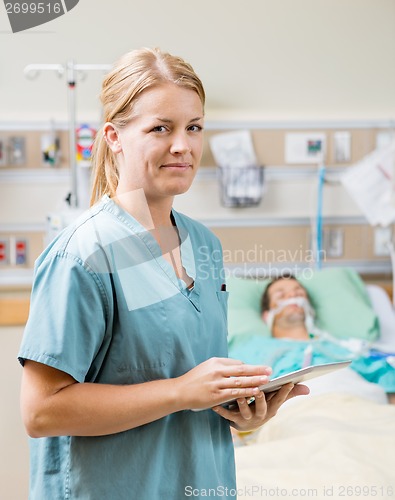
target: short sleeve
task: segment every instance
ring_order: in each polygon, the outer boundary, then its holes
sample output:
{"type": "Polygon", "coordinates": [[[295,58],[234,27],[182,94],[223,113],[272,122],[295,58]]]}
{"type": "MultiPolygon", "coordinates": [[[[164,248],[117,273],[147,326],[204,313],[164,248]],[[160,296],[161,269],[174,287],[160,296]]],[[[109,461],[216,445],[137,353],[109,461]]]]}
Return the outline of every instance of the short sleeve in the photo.
{"type": "Polygon", "coordinates": [[[105,286],[98,275],[93,272],[77,257],[61,252],[45,259],[36,269],[35,278],[32,293],[30,311],[18,357],[21,363],[28,359],[45,364],[69,374],[80,383],[94,378],[95,374],[99,369],[100,360],[104,358],[108,338],[106,340],[107,324],[110,319],[109,303],[105,286]]]}

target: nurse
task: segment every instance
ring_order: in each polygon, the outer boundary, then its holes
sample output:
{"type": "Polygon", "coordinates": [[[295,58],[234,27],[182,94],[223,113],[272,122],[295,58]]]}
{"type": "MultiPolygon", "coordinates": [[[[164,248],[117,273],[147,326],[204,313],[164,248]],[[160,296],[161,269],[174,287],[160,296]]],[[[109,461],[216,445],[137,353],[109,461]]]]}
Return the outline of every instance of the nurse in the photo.
{"type": "Polygon", "coordinates": [[[271,370],[264,366],[253,366],[227,358],[227,293],[224,288],[221,247],[219,241],[207,228],[172,209],[174,196],[186,192],[194,179],[201,157],[205,94],[201,82],[190,65],[181,59],[157,50],[139,49],[123,56],[104,81],[101,95],[105,124],[97,136],[94,154],[93,206],[58,237],[37,260],[29,317],[19,354],[23,369],[21,404],[24,423],[31,438],[30,500],[79,499],[152,500],[207,496],[209,489],[228,492],[228,497],[236,497],[234,461],[230,425],[240,430],[253,430],[272,417],[287,398],[308,392],[306,387],[287,385],[267,401],[257,387],[267,381],[271,370]],[[221,403],[238,397],[238,410],[222,409],[221,403]],[[256,396],[256,404],[248,406],[245,399],[256,396]]]}

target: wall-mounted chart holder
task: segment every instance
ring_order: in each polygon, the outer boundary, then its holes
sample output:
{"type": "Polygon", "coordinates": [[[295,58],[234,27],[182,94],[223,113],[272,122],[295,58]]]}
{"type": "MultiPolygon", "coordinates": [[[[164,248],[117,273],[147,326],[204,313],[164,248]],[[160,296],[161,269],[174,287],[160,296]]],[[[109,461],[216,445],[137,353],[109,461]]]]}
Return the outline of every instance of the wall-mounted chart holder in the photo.
{"type": "Polygon", "coordinates": [[[264,190],[264,166],[250,166],[248,167],[218,167],[218,177],[219,181],[221,202],[224,207],[239,207],[237,208],[257,206],[261,202],[264,190]]]}

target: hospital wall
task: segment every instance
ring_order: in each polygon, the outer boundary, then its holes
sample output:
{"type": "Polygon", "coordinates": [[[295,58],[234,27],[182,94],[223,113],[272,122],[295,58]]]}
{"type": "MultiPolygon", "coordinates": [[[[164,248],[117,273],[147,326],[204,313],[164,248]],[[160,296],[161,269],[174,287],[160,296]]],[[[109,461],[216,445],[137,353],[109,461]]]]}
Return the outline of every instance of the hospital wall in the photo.
{"type": "MultiPolygon", "coordinates": [[[[234,0],[225,3],[202,0],[197,4],[186,3],[181,0],[169,0],[165,5],[140,2],[80,0],[79,4],[66,15],[36,29],[9,35],[10,27],[4,10],[0,11],[0,34],[4,49],[0,51],[0,120],[58,120],[67,117],[67,91],[64,79],[52,72],[43,73],[32,81],[23,76],[24,66],[34,63],[63,64],[70,59],[78,63],[111,63],[121,54],[133,48],[144,46],[157,46],[181,55],[191,62],[205,84],[207,91],[207,119],[243,119],[284,120],[345,118],[350,119],[393,118],[395,109],[395,67],[391,63],[395,55],[395,33],[394,28],[395,6],[393,0],[298,0],[249,0],[247,4],[234,0]]],[[[77,81],[78,111],[81,120],[99,120],[98,97],[101,77],[99,73],[87,73],[84,80],[77,81]]]]}
{"type": "MultiPolygon", "coordinates": [[[[286,163],[284,151],[288,133],[321,133],[326,139],[326,157],[327,179],[323,191],[323,223],[324,235],[323,266],[352,266],[369,279],[389,280],[391,269],[390,256],[377,254],[374,245],[376,228],[371,227],[339,180],[350,165],[355,164],[374,149],[381,136],[391,137],[393,132],[389,121],[376,121],[362,120],[312,121],[264,122],[228,121],[208,121],[202,165],[190,191],[175,200],[175,208],[207,224],[220,238],[224,247],[225,263],[233,273],[242,274],[255,267],[264,276],[283,267],[297,272],[305,266],[315,268],[312,238],[317,211],[318,164],[300,165],[286,163]],[[209,146],[209,140],[214,134],[244,128],[251,133],[259,164],[264,166],[264,188],[261,202],[256,207],[238,208],[223,207],[218,171],[209,146]],[[351,139],[351,155],[348,163],[337,162],[333,152],[334,134],[339,131],[348,131],[351,139]]],[[[27,259],[22,265],[10,262],[2,267],[1,284],[22,285],[29,289],[34,261],[48,241],[48,216],[64,211],[67,206],[65,200],[71,188],[71,178],[68,154],[68,136],[65,122],[58,132],[62,149],[62,160],[58,168],[41,167],[40,149],[40,135],[46,131],[33,124],[23,130],[3,131],[3,137],[20,133],[25,137],[27,145],[27,165],[23,168],[5,168],[0,171],[0,239],[11,244],[21,239],[26,241],[27,259]]],[[[79,167],[86,180],[90,177],[90,169],[79,167]]],[[[81,210],[88,206],[89,190],[84,191],[86,205],[81,204],[81,210]]]]}

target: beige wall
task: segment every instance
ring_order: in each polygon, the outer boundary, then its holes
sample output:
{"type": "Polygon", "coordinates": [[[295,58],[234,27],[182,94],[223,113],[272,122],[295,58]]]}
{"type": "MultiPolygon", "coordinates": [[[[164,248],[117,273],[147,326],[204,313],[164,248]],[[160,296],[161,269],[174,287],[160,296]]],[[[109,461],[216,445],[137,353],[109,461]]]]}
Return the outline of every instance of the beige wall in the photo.
{"type": "MultiPolygon", "coordinates": [[[[273,119],[334,118],[395,118],[395,65],[390,63],[395,60],[395,3],[391,0],[251,0],[247,2],[201,0],[197,3],[174,0],[163,2],[134,2],[122,0],[82,0],[71,12],[50,23],[26,32],[12,35],[4,8],[0,10],[0,36],[3,49],[0,53],[0,120],[18,119],[58,118],[67,114],[65,82],[52,73],[44,74],[31,83],[23,77],[23,68],[29,63],[62,63],[72,59],[80,63],[111,63],[122,53],[132,48],[143,46],[158,46],[181,55],[191,61],[205,83],[207,91],[207,117],[216,117],[273,119]]],[[[98,119],[100,115],[98,108],[99,75],[90,74],[77,88],[79,119],[98,119]]]]}
{"type": "Polygon", "coordinates": [[[22,369],[16,358],[22,335],[22,327],[0,327],[0,338],[2,357],[2,362],[0,368],[0,392],[2,400],[0,415],[0,498],[6,500],[26,500],[28,496],[29,466],[28,449],[28,439],[22,424],[19,409],[19,394],[22,369]]]}
{"type": "MultiPolygon", "coordinates": [[[[225,265],[233,265],[241,270],[243,265],[248,265],[263,269],[294,266],[294,274],[300,271],[303,265],[314,267],[315,258],[311,245],[311,228],[305,225],[299,226],[290,225],[279,227],[256,227],[222,228],[214,227],[213,231],[220,238],[223,248],[225,265]]],[[[324,263],[334,267],[345,261],[352,262],[356,265],[362,261],[379,261],[383,259],[374,255],[373,246],[372,228],[364,225],[340,224],[334,225],[327,225],[324,230],[339,229],[343,232],[344,244],[343,254],[338,257],[332,257],[322,250],[321,257],[324,263]]]]}

